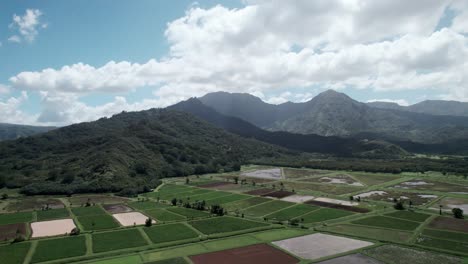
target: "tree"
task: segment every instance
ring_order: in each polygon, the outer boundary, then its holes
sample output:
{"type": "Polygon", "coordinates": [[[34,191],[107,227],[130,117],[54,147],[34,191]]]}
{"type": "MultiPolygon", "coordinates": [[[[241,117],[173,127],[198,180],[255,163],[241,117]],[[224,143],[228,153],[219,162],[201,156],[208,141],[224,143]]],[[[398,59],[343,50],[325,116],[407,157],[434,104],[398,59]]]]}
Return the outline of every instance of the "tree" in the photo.
{"type": "Polygon", "coordinates": [[[464,218],[463,211],[461,208],[453,208],[452,211],[454,217],[458,219],[462,219],[464,218]]]}
{"type": "Polygon", "coordinates": [[[188,185],[190,182],[189,178],[188,177],[185,179],[185,183],[188,185]]]}
{"type": "Polygon", "coordinates": [[[238,184],[239,178],[240,177],[236,176],[232,179],[234,179],[234,183],[237,184],[238,184]]]}
{"type": "Polygon", "coordinates": [[[152,225],[152,220],[150,217],[146,219],[145,222],[145,226],[147,227],[151,227],[152,225]]]}
{"type": "Polygon", "coordinates": [[[4,200],[8,199],[8,194],[7,193],[3,193],[1,197],[3,197],[0,199],[4,200]]]}
{"type": "Polygon", "coordinates": [[[405,209],[403,201],[399,200],[401,201],[397,201],[394,205],[394,208],[397,210],[403,210],[405,209]]]}
{"type": "Polygon", "coordinates": [[[349,200],[352,201],[354,200],[354,198],[351,194],[351,196],[349,196],[349,200]]]}
{"type": "Polygon", "coordinates": [[[177,200],[178,199],[174,198],[171,200],[171,204],[174,206],[178,205],[177,204],[177,200]]]}
{"type": "Polygon", "coordinates": [[[442,209],[443,205],[439,205],[439,214],[442,215],[442,209]]]}
{"type": "Polygon", "coordinates": [[[80,229],[77,227],[76,227],[72,229],[70,233],[70,237],[71,236],[79,235],[80,233],[80,229]]]}
{"type": "Polygon", "coordinates": [[[216,215],[219,216],[223,216],[225,213],[224,208],[223,208],[219,205],[212,205],[210,211],[211,213],[216,215]]]}

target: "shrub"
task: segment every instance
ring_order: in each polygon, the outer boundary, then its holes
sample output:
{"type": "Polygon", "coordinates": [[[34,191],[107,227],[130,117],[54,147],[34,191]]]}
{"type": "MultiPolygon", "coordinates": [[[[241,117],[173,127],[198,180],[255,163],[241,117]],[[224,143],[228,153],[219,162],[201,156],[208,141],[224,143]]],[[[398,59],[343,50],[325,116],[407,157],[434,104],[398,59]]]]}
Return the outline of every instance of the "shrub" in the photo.
{"type": "Polygon", "coordinates": [[[462,219],[464,218],[463,214],[463,210],[459,208],[454,208],[453,207],[452,212],[455,218],[462,219]]]}

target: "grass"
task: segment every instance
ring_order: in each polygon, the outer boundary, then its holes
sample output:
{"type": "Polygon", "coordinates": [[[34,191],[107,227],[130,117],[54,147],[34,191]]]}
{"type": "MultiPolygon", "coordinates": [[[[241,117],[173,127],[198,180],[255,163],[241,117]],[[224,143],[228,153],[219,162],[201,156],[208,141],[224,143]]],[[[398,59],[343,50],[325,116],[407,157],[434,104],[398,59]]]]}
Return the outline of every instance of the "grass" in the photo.
{"type": "Polygon", "coordinates": [[[409,231],[412,231],[419,227],[419,223],[414,222],[400,219],[391,218],[383,216],[373,216],[371,217],[370,217],[353,221],[351,222],[354,224],[370,226],[386,228],[393,229],[409,231]]]}
{"type": "Polygon", "coordinates": [[[184,258],[180,257],[181,258],[176,258],[161,260],[149,262],[144,263],[146,264],[188,264],[188,263],[184,258]]]}
{"type": "Polygon", "coordinates": [[[65,218],[69,217],[69,213],[67,209],[63,208],[61,209],[56,209],[40,211],[37,211],[37,221],[43,221],[57,219],[65,218]]]}
{"type": "Polygon", "coordinates": [[[94,264],[126,264],[130,263],[133,264],[137,264],[142,263],[141,258],[139,255],[132,255],[128,256],[116,258],[115,258],[100,260],[92,262],[94,264]]]}
{"type": "Polygon", "coordinates": [[[77,217],[78,222],[81,224],[85,231],[98,230],[109,229],[119,227],[119,225],[114,219],[112,216],[106,214],[104,215],[97,215],[81,216],[77,217]]]}
{"type": "Polygon", "coordinates": [[[17,223],[23,223],[32,221],[32,213],[30,212],[20,212],[18,213],[12,213],[4,214],[0,214],[0,225],[12,224],[17,223]]]}
{"type": "Polygon", "coordinates": [[[452,240],[465,243],[468,243],[468,234],[460,233],[445,231],[428,229],[424,229],[422,233],[425,237],[426,236],[443,239],[452,240]]]}
{"type": "Polygon", "coordinates": [[[353,236],[378,240],[394,242],[404,242],[408,241],[411,237],[413,233],[403,231],[374,228],[366,226],[361,226],[347,224],[337,225],[320,228],[324,230],[329,232],[343,234],[353,236]]]}
{"type": "Polygon", "coordinates": [[[431,252],[423,250],[419,250],[393,245],[384,245],[382,246],[368,249],[364,250],[365,254],[380,261],[384,263],[401,263],[424,264],[461,264],[461,259],[457,257],[444,254],[440,254],[435,252],[431,252]]]}
{"type": "Polygon", "coordinates": [[[240,218],[226,217],[215,217],[213,218],[195,221],[188,223],[201,232],[208,235],[217,233],[221,233],[237,231],[250,229],[260,227],[266,226],[269,224],[255,222],[247,220],[244,220],[240,218]]]}
{"type": "Polygon", "coordinates": [[[188,218],[195,218],[208,217],[210,213],[202,211],[193,209],[189,209],[180,207],[172,207],[167,209],[168,211],[184,216],[188,218]]]}
{"type": "Polygon", "coordinates": [[[34,254],[31,261],[34,263],[53,260],[66,258],[85,255],[86,251],[85,236],[76,236],[74,237],[70,237],[54,239],[44,240],[39,240],[34,254]]]}
{"type": "Polygon", "coordinates": [[[128,204],[131,207],[138,210],[143,210],[160,208],[164,208],[169,207],[169,205],[155,202],[147,201],[144,201],[140,202],[132,202],[128,204]]]}
{"type": "Polygon", "coordinates": [[[403,219],[406,220],[418,222],[423,222],[431,216],[427,214],[418,213],[409,211],[397,211],[392,213],[386,214],[384,215],[386,216],[403,219]]]}
{"type": "Polygon", "coordinates": [[[351,175],[359,181],[369,186],[377,185],[380,184],[400,178],[399,176],[388,175],[382,174],[362,174],[360,173],[351,175]]]}
{"type": "MultiPolygon", "coordinates": [[[[218,198],[232,194],[228,192],[214,191],[209,191],[209,192],[193,196],[188,195],[189,198],[190,196],[191,201],[194,201],[199,200],[199,201],[203,200],[207,201],[208,200],[218,198]]],[[[183,196],[183,198],[186,198],[188,196],[183,196]]]]}
{"type": "Polygon", "coordinates": [[[150,210],[145,210],[144,213],[149,216],[159,221],[177,221],[186,219],[186,217],[176,214],[173,213],[164,209],[152,209],[150,210]]]}
{"type": "Polygon", "coordinates": [[[287,207],[294,205],[294,203],[287,202],[275,200],[269,202],[252,207],[249,208],[243,211],[241,211],[247,215],[255,217],[261,217],[276,211],[278,211],[287,207]]]}
{"type": "Polygon", "coordinates": [[[416,242],[417,244],[422,245],[428,247],[434,248],[451,251],[455,251],[461,253],[465,255],[468,255],[468,243],[464,243],[453,241],[436,238],[423,236],[423,237],[418,238],[416,242]]]}
{"type": "Polygon", "coordinates": [[[98,206],[91,206],[89,207],[76,207],[71,209],[74,215],[79,216],[83,216],[100,215],[104,215],[108,214],[100,207],[98,206]]]}
{"type": "Polygon", "coordinates": [[[300,217],[300,219],[304,219],[303,223],[314,223],[321,222],[329,220],[343,217],[348,216],[354,214],[353,212],[330,208],[322,208],[320,209],[307,214],[300,217]]]}
{"type": "Polygon", "coordinates": [[[268,242],[272,241],[281,240],[294,237],[310,234],[310,231],[299,229],[291,229],[287,228],[289,229],[280,229],[270,230],[262,232],[258,232],[250,234],[250,236],[264,242],[268,242]]]}
{"type": "Polygon", "coordinates": [[[93,247],[93,252],[97,253],[116,250],[120,249],[138,247],[147,245],[145,240],[137,229],[126,229],[126,230],[107,232],[94,234],[92,235],[93,247]]]}
{"type": "Polygon", "coordinates": [[[147,227],[143,228],[144,231],[148,236],[151,240],[155,244],[187,239],[199,237],[197,233],[189,227],[184,224],[180,223],[174,223],[176,224],[160,225],[151,227],[147,228],[147,227]]]}
{"type": "Polygon", "coordinates": [[[298,205],[291,207],[285,209],[265,216],[269,219],[275,219],[279,221],[283,221],[295,218],[310,212],[318,209],[319,208],[314,206],[303,204],[298,204],[298,205]]]}
{"type": "Polygon", "coordinates": [[[271,201],[273,201],[271,199],[259,197],[254,197],[247,199],[228,203],[223,205],[223,207],[230,211],[240,210],[243,209],[254,206],[271,201]]]}
{"type": "Polygon", "coordinates": [[[21,243],[13,244],[6,246],[0,246],[0,257],[1,263],[10,264],[22,264],[25,257],[30,248],[30,244],[31,243],[27,242],[25,243],[21,243]]]}
{"type": "Polygon", "coordinates": [[[239,194],[231,194],[233,195],[224,196],[222,197],[209,200],[208,200],[205,202],[209,205],[213,205],[215,204],[220,205],[228,203],[245,199],[249,198],[251,196],[239,194]]]}

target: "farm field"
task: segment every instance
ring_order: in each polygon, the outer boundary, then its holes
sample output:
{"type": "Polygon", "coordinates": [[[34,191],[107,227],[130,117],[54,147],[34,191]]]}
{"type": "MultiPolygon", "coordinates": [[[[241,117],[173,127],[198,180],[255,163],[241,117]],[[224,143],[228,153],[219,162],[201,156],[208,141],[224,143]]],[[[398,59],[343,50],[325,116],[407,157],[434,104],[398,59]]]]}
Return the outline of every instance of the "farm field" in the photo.
{"type": "Polygon", "coordinates": [[[379,174],[355,172],[281,168],[279,173],[275,168],[250,166],[248,173],[257,177],[241,176],[237,173],[221,173],[188,177],[190,181],[187,185],[185,178],[168,178],[154,191],[130,198],[122,198],[112,195],[91,194],[57,198],[12,196],[12,200],[2,201],[2,207],[22,208],[18,212],[0,213],[0,263],[81,263],[121,264],[128,263],[209,263],[227,259],[251,261],[248,252],[253,249],[258,249],[258,257],[255,263],[267,258],[269,263],[276,263],[280,258],[277,251],[294,263],[306,263],[315,262],[328,264],[351,263],[358,261],[392,263],[388,257],[401,253],[407,263],[460,263],[461,259],[468,251],[468,221],[455,219],[451,215],[451,206],[464,206],[468,200],[468,195],[437,191],[410,189],[422,182],[444,182],[443,177],[433,173],[427,181],[419,174],[379,174]],[[210,213],[210,205],[220,205],[228,215],[218,216],[210,213]],[[57,209],[44,209],[43,201],[57,201],[57,209]],[[403,200],[404,210],[395,210],[393,197],[403,200]],[[196,201],[205,201],[205,210],[192,209],[196,201]],[[74,224],[61,231],[59,221],[67,221],[74,224]],[[77,236],[69,236],[70,231],[75,225],[82,233],[77,236]],[[154,219],[151,227],[144,226],[147,217],[154,219]],[[393,188],[405,182],[410,182],[409,188],[393,188]],[[24,238],[25,242],[9,244],[17,237],[24,238]],[[418,262],[411,257],[412,253],[427,262],[418,262]],[[313,240],[295,242],[312,235],[313,240]],[[49,248],[58,248],[58,252],[49,253],[49,248]],[[233,177],[239,177],[238,185],[233,182],[233,177]],[[178,199],[175,206],[170,202],[173,198],[178,199]],[[258,168],[269,170],[261,172],[254,172],[258,168]],[[360,201],[356,201],[358,195],[367,194],[361,197],[360,201]],[[27,201],[27,205],[21,205],[19,201],[27,201]],[[442,217],[438,214],[442,204],[442,217]],[[241,184],[242,179],[247,179],[247,183],[241,184]],[[361,244],[354,249],[347,247],[361,244]],[[405,248],[392,243],[404,244],[405,248]],[[279,175],[281,179],[271,179],[279,175]],[[363,186],[355,186],[357,181],[363,186]],[[432,257],[438,262],[430,262],[432,257]],[[413,203],[410,209],[409,200],[413,203]]]}
{"type": "Polygon", "coordinates": [[[385,263],[391,263],[402,264],[406,263],[423,264],[458,264],[462,262],[461,258],[435,252],[430,252],[426,250],[415,249],[394,245],[384,245],[382,246],[368,249],[364,250],[365,254],[385,263]],[[395,258],[396,255],[399,258],[395,258]]]}

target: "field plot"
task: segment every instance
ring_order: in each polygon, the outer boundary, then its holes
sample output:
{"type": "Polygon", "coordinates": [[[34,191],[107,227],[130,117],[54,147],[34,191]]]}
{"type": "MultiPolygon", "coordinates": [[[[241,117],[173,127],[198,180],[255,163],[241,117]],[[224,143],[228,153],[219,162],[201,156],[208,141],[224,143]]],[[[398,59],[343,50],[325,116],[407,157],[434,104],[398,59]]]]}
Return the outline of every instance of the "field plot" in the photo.
{"type": "Polygon", "coordinates": [[[20,234],[26,237],[27,233],[27,224],[25,223],[14,223],[16,224],[1,225],[0,228],[0,241],[4,241],[8,240],[13,239],[18,235],[16,234],[20,234]]]}
{"type": "MultiPolygon", "coordinates": [[[[112,215],[122,226],[126,226],[143,225],[148,218],[148,217],[139,212],[127,212],[129,213],[124,213],[114,214],[112,215]]],[[[153,223],[156,223],[156,221],[152,220],[153,223]]]]}
{"type": "Polygon", "coordinates": [[[396,242],[406,242],[411,238],[412,234],[411,232],[402,231],[385,229],[375,228],[367,226],[363,226],[346,224],[336,225],[321,228],[324,230],[329,232],[342,234],[371,239],[387,241],[396,242]]]}
{"type": "Polygon", "coordinates": [[[353,172],[352,177],[365,184],[366,185],[371,186],[381,184],[398,179],[400,176],[391,175],[387,174],[370,174],[364,173],[354,174],[353,172]]]}
{"type": "Polygon", "coordinates": [[[313,260],[358,249],[373,245],[373,243],[365,241],[330,235],[317,233],[309,235],[278,241],[272,242],[277,246],[305,259],[313,260]]]}
{"type": "Polygon", "coordinates": [[[459,219],[444,217],[436,217],[429,225],[430,228],[446,230],[458,232],[461,232],[468,233],[468,220],[459,219]]]}
{"type": "Polygon", "coordinates": [[[311,200],[307,201],[306,204],[329,208],[339,209],[352,212],[365,213],[369,212],[370,210],[365,208],[357,207],[347,205],[339,204],[343,201],[339,200],[335,200],[338,201],[333,203],[327,202],[324,201],[328,201],[333,200],[335,199],[330,199],[324,198],[328,200],[319,199],[311,200]]]}
{"type": "Polygon", "coordinates": [[[359,194],[354,196],[354,198],[360,197],[362,199],[366,199],[378,201],[393,202],[394,199],[399,199],[409,201],[407,200],[412,200],[413,205],[422,205],[427,203],[439,197],[437,195],[420,193],[408,192],[401,192],[389,190],[375,190],[377,191],[372,191],[359,194]]]}
{"type": "Polygon", "coordinates": [[[0,214],[0,225],[12,224],[17,223],[21,223],[30,222],[32,219],[32,213],[30,212],[21,212],[17,213],[12,213],[4,214],[0,214]]]}
{"type": "Polygon", "coordinates": [[[228,189],[233,187],[237,187],[237,184],[232,183],[228,182],[221,182],[217,181],[215,182],[207,183],[199,185],[197,185],[198,187],[205,188],[221,189],[226,188],[228,189]]]}
{"type": "Polygon", "coordinates": [[[146,210],[143,212],[147,215],[152,217],[152,218],[157,220],[161,222],[162,220],[163,222],[170,221],[177,221],[184,220],[187,218],[186,217],[176,214],[164,209],[152,209],[150,210],[146,210]]]}
{"type": "Polygon", "coordinates": [[[142,229],[148,236],[151,240],[155,244],[175,241],[195,238],[199,237],[197,233],[189,227],[184,224],[180,223],[176,223],[174,224],[160,225],[142,229]]]}
{"type": "Polygon", "coordinates": [[[420,245],[432,248],[436,248],[444,250],[453,251],[461,253],[465,255],[468,255],[468,243],[464,243],[456,241],[447,240],[431,237],[421,236],[417,239],[416,243],[420,245]]]}
{"type": "Polygon", "coordinates": [[[313,170],[309,169],[301,169],[287,168],[283,168],[283,172],[284,172],[286,178],[292,178],[290,179],[298,178],[311,177],[323,175],[332,173],[332,171],[313,170]]]}
{"type": "Polygon", "coordinates": [[[47,207],[50,209],[54,209],[63,208],[65,207],[63,203],[60,200],[51,198],[46,198],[32,197],[30,198],[26,198],[22,199],[12,202],[7,205],[6,210],[11,212],[16,211],[26,211],[41,210],[47,207]]]}
{"type": "Polygon", "coordinates": [[[92,206],[88,207],[79,207],[73,208],[71,209],[74,215],[78,216],[82,216],[101,215],[106,215],[106,212],[103,210],[98,206],[92,206]]]}
{"type": "Polygon", "coordinates": [[[454,208],[461,208],[464,212],[465,216],[466,215],[468,214],[468,199],[460,198],[446,197],[438,201],[437,205],[434,205],[430,208],[432,209],[439,210],[439,206],[438,205],[442,205],[443,206],[442,210],[446,211],[450,211],[454,208]]]}
{"type": "Polygon", "coordinates": [[[285,202],[283,201],[274,200],[269,202],[258,205],[257,206],[251,207],[243,211],[241,211],[247,215],[255,217],[261,217],[271,213],[288,207],[294,205],[294,203],[285,202]]]}
{"type": "Polygon", "coordinates": [[[468,193],[468,186],[454,184],[445,182],[433,181],[429,180],[415,179],[416,180],[407,181],[391,187],[393,188],[402,189],[422,190],[433,191],[455,193],[468,193]]]}
{"type": "Polygon", "coordinates": [[[291,256],[280,250],[265,244],[259,244],[250,246],[232,249],[209,253],[189,257],[194,264],[216,264],[220,263],[229,264],[240,264],[238,263],[247,264],[294,264],[300,262],[296,257],[291,256]]]}
{"type": "Polygon", "coordinates": [[[341,210],[330,208],[322,208],[317,210],[310,213],[304,215],[299,218],[303,223],[314,223],[321,222],[333,219],[335,219],[355,214],[352,212],[341,210]]]}
{"type": "Polygon", "coordinates": [[[64,235],[69,233],[76,227],[74,223],[73,219],[61,219],[59,220],[52,220],[48,221],[36,222],[31,223],[31,227],[32,233],[31,237],[33,238],[42,237],[64,235]]]}
{"type": "Polygon", "coordinates": [[[338,184],[354,186],[358,186],[360,187],[365,185],[351,177],[350,175],[344,174],[338,174],[336,175],[331,175],[320,177],[309,178],[301,179],[298,181],[313,182],[327,184],[338,184]]]}
{"type": "Polygon", "coordinates": [[[241,174],[242,176],[267,179],[272,179],[277,180],[282,178],[281,168],[274,168],[272,169],[267,169],[259,170],[244,172],[241,174]]]}
{"type": "Polygon", "coordinates": [[[354,202],[341,200],[328,198],[323,197],[319,197],[314,199],[316,201],[322,202],[335,204],[339,205],[352,206],[356,206],[360,204],[358,202],[354,202]]]}
{"type": "Polygon", "coordinates": [[[224,206],[227,210],[232,211],[241,210],[250,207],[265,203],[273,200],[270,200],[272,199],[257,197],[254,197],[247,199],[233,202],[225,204],[224,206]]]}
{"type": "Polygon", "coordinates": [[[267,197],[278,198],[280,199],[294,194],[294,192],[287,191],[283,190],[278,190],[280,191],[277,191],[269,193],[262,195],[263,196],[267,197]]]}
{"type": "Polygon", "coordinates": [[[315,198],[314,196],[304,195],[299,195],[295,194],[297,195],[293,195],[286,197],[285,197],[280,200],[284,201],[298,203],[302,203],[311,200],[315,198]]]}
{"type": "Polygon", "coordinates": [[[108,215],[91,215],[87,216],[81,216],[77,217],[78,222],[82,225],[85,231],[100,230],[109,229],[119,227],[119,226],[112,216],[108,215]]]}
{"type": "Polygon", "coordinates": [[[328,194],[332,194],[339,195],[349,193],[356,192],[363,189],[363,187],[354,186],[348,185],[340,185],[324,184],[304,182],[283,182],[285,187],[288,189],[293,190],[300,190],[313,191],[320,192],[328,194]]]}
{"type": "Polygon", "coordinates": [[[268,224],[246,220],[240,218],[228,217],[216,217],[207,219],[190,222],[189,224],[193,226],[194,228],[207,235],[218,233],[223,233],[244,230],[260,227],[268,226],[268,224]]]}
{"type": "Polygon", "coordinates": [[[0,246],[0,259],[2,263],[9,264],[22,264],[25,257],[30,248],[30,244],[31,243],[28,242],[24,243],[19,243],[13,244],[6,246],[0,246]]]}
{"type": "Polygon", "coordinates": [[[464,243],[468,243],[468,234],[464,233],[436,230],[428,229],[424,229],[422,233],[425,236],[443,239],[456,241],[464,243]]]}
{"type": "Polygon", "coordinates": [[[264,216],[270,219],[274,219],[280,221],[284,221],[292,219],[300,216],[305,214],[319,209],[320,208],[309,205],[304,204],[300,204],[295,206],[286,208],[286,209],[264,216]]]}
{"type": "Polygon", "coordinates": [[[45,210],[37,211],[37,220],[40,221],[50,220],[57,219],[65,218],[69,217],[69,211],[65,208],[61,208],[63,209],[59,209],[45,210]]]}
{"type": "Polygon", "coordinates": [[[252,197],[251,196],[239,194],[230,194],[232,195],[225,196],[218,198],[207,200],[206,203],[208,205],[219,205],[237,201],[245,199],[252,197]]]}
{"type": "Polygon", "coordinates": [[[348,255],[328,260],[324,261],[318,262],[318,264],[381,264],[382,262],[361,254],[350,254],[352,255],[348,255]]]}
{"type": "Polygon", "coordinates": [[[262,188],[260,189],[258,189],[245,192],[246,194],[253,195],[263,195],[274,192],[275,191],[274,189],[262,188]]]}
{"type": "Polygon", "coordinates": [[[165,208],[170,207],[170,205],[159,203],[148,201],[139,201],[137,202],[132,202],[128,204],[130,206],[135,209],[139,210],[143,210],[161,208],[165,208]]]}
{"type": "Polygon", "coordinates": [[[124,203],[128,201],[130,199],[121,197],[108,195],[74,195],[68,199],[72,206],[82,206],[88,202],[96,204],[115,204],[124,203]]]}
{"type": "Polygon", "coordinates": [[[113,214],[118,213],[123,213],[132,212],[133,210],[133,209],[123,204],[107,204],[102,207],[108,212],[113,214]]]}
{"type": "Polygon", "coordinates": [[[402,247],[394,245],[384,245],[379,247],[367,249],[363,252],[368,255],[372,257],[385,263],[404,264],[408,263],[417,264],[459,264],[463,261],[460,258],[439,253],[402,247]],[[399,258],[395,258],[396,255],[399,258]]]}
{"type": "Polygon", "coordinates": [[[153,261],[147,264],[190,264],[183,258],[170,258],[172,259],[167,259],[163,260],[153,261]]]}
{"type": "Polygon", "coordinates": [[[419,227],[420,223],[405,220],[401,219],[393,218],[382,216],[374,216],[370,217],[353,221],[351,222],[354,224],[369,226],[385,228],[401,230],[408,231],[412,231],[419,227]]]}
{"type": "Polygon", "coordinates": [[[189,209],[181,207],[172,207],[165,209],[173,213],[184,216],[188,218],[199,218],[208,217],[210,214],[207,212],[193,209],[189,209]]]}
{"type": "Polygon", "coordinates": [[[39,240],[37,246],[37,247],[33,256],[31,262],[34,263],[53,260],[85,255],[86,251],[85,238],[84,236],[73,236],[75,237],[57,238],[59,239],[39,240]]]}
{"type": "Polygon", "coordinates": [[[93,247],[93,252],[97,253],[127,248],[139,247],[147,245],[145,240],[137,229],[126,229],[126,230],[107,232],[94,234],[92,235],[93,247]]]}
{"type": "Polygon", "coordinates": [[[386,216],[403,219],[406,220],[418,222],[423,222],[428,218],[431,216],[427,214],[418,213],[409,211],[395,211],[395,212],[387,214],[384,215],[386,216]]]}

